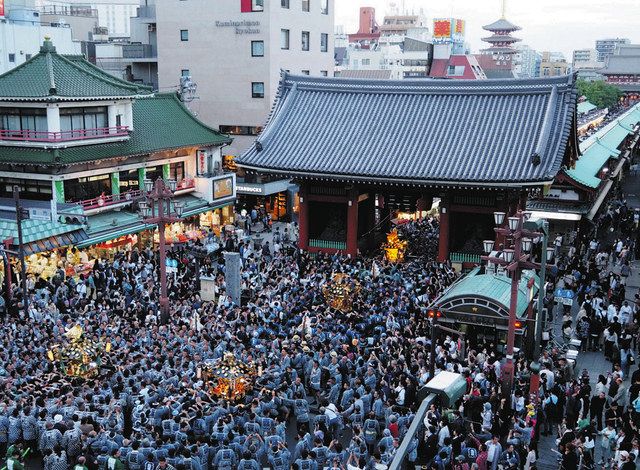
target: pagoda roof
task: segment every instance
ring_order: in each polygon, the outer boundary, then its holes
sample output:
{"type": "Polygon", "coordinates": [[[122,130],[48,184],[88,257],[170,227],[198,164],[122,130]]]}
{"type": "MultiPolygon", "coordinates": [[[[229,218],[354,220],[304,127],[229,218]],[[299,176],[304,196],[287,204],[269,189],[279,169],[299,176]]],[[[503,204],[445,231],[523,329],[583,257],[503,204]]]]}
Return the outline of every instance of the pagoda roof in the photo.
{"type": "Polygon", "coordinates": [[[496,43],[504,42],[509,43],[517,42],[521,41],[521,39],[508,35],[501,35],[495,34],[494,35],[487,37],[481,39],[485,42],[496,43]]]}
{"type": "Polygon", "coordinates": [[[504,18],[502,18],[488,25],[483,26],[483,30],[494,31],[516,31],[522,28],[510,22],[504,18]]]}
{"type": "Polygon", "coordinates": [[[306,178],[403,184],[491,186],[531,185],[551,182],[562,166],[568,140],[575,137],[573,125],[577,94],[574,75],[522,80],[365,80],[291,75],[283,72],[272,112],[262,133],[254,143],[236,162],[246,169],[306,178]]]}
{"type": "Polygon", "coordinates": [[[9,101],[55,101],[98,100],[124,98],[130,98],[151,94],[151,88],[119,79],[109,74],[85,60],[82,56],[58,54],[50,40],[46,39],[41,47],[40,52],[22,64],[0,75],[0,100],[9,101]]]}
{"type": "Polygon", "coordinates": [[[514,47],[500,46],[493,46],[488,48],[480,50],[483,52],[500,53],[518,53],[517,49],[513,48],[514,47]]]}
{"type": "Polygon", "coordinates": [[[221,145],[231,143],[230,138],[207,126],[200,121],[184,106],[175,93],[161,93],[151,97],[135,100],[133,104],[133,114],[134,130],[127,141],[52,149],[27,148],[12,146],[0,146],[0,162],[5,163],[30,164],[47,166],[68,165],[115,158],[145,155],[157,152],[188,147],[221,145]]]}

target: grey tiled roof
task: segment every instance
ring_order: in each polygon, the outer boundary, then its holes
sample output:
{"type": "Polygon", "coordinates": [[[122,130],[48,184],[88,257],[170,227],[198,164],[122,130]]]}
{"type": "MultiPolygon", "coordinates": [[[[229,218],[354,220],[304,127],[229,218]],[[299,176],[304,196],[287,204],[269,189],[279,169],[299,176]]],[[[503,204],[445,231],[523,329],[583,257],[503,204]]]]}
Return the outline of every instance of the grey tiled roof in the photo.
{"type": "Polygon", "coordinates": [[[488,25],[483,26],[483,30],[496,31],[516,31],[522,28],[518,26],[503,18],[502,18],[488,25]]]}
{"type": "Polygon", "coordinates": [[[607,65],[599,72],[606,75],[609,74],[636,74],[640,73],[640,52],[639,55],[613,55],[608,58],[607,65]]]}
{"type": "Polygon", "coordinates": [[[391,70],[387,69],[372,69],[370,70],[343,70],[339,73],[341,78],[369,79],[384,79],[386,80],[391,78],[391,70]]]}
{"type": "Polygon", "coordinates": [[[266,127],[255,143],[237,161],[245,168],[294,176],[315,176],[349,180],[387,181],[410,183],[478,184],[489,183],[501,184],[551,182],[560,169],[567,142],[572,134],[572,120],[576,107],[576,90],[573,76],[520,80],[366,80],[283,75],[272,112],[266,127]]]}

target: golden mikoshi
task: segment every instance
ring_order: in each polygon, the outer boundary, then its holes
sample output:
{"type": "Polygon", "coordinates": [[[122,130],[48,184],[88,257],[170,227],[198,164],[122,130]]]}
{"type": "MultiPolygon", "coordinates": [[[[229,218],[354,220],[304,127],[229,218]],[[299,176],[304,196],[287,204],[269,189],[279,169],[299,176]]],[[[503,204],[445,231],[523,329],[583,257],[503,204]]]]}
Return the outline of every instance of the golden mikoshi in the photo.
{"type": "Polygon", "coordinates": [[[400,240],[398,234],[397,229],[393,229],[387,236],[387,242],[383,246],[385,253],[385,259],[390,262],[399,263],[404,261],[405,254],[407,247],[408,242],[405,240],[400,240]]]}
{"type": "Polygon", "coordinates": [[[93,342],[85,338],[83,330],[79,325],[76,325],[64,334],[67,340],[65,344],[55,344],[47,353],[49,360],[56,363],[62,372],[68,376],[84,378],[89,378],[98,375],[102,359],[101,357],[102,351],[110,352],[111,348],[111,343],[107,342],[105,347],[100,343],[93,342]]]}
{"type": "Polygon", "coordinates": [[[361,290],[359,282],[343,273],[333,274],[331,281],[322,288],[325,299],[330,307],[344,313],[352,312],[354,298],[358,295],[361,290]]]}
{"type": "Polygon", "coordinates": [[[232,401],[236,401],[241,399],[252,389],[254,381],[257,375],[257,371],[251,364],[247,364],[236,359],[232,353],[226,353],[223,358],[217,360],[212,362],[204,362],[200,367],[199,374],[203,381],[205,387],[210,395],[232,401]]]}

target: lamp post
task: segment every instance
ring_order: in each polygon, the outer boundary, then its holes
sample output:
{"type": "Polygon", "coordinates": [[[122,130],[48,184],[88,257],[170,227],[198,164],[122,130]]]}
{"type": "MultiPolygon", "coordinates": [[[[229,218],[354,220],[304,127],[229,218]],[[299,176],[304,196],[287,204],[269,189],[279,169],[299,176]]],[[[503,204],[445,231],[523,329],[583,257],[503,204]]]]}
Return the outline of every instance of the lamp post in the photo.
{"type": "Polygon", "coordinates": [[[28,320],[29,312],[29,294],[27,290],[27,273],[25,261],[25,257],[22,227],[22,219],[27,218],[23,213],[23,209],[21,205],[19,193],[20,191],[18,184],[13,187],[13,195],[16,211],[16,218],[18,238],[18,253],[21,269],[21,281],[23,297],[23,307],[25,316],[28,320]]]}
{"type": "Polygon", "coordinates": [[[160,292],[160,298],[159,302],[161,322],[166,323],[169,318],[169,306],[167,292],[166,269],[166,252],[165,229],[166,224],[175,222],[180,220],[182,216],[184,208],[184,202],[180,201],[173,201],[174,193],[178,183],[174,180],[170,180],[166,181],[159,177],[155,182],[148,179],[144,179],[144,199],[140,200],[138,204],[145,224],[157,225],[159,234],[160,292]]]}
{"type": "MultiPolygon", "coordinates": [[[[511,287],[507,341],[506,362],[503,368],[503,389],[506,393],[510,393],[513,387],[514,373],[514,363],[513,359],[516,329],[520,323],[517,318],[517,312],[518,292],[522,271],[526,269],[541,269],[541,264],[530,262],[528,253],[532,246],[532,239],[542,238],[546,240],[544,234],[524,227],[530,217],[529,213],[518,211],[516,215],[507,218],[507,226],[503,227],[506,214],[502,212],[494,212],[495,231],[498,235],[502,235],[505,240],[505,246],[509,246],[498,256],[491,256],[495,242],[491,240],[484,240],[483,246],[488,255],[481,258],[484,260],[504,267],[511,277],[511,287]]],[[[527,223],[527,228],[531,225],[527,223]]]]}

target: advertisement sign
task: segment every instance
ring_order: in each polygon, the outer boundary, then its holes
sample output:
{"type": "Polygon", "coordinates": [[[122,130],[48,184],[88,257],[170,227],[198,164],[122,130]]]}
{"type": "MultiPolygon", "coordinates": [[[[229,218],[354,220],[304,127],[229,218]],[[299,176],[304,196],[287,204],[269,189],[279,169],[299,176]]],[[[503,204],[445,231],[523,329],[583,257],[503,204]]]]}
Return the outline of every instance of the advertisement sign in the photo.
{"type": "Polygon", "coordinates": [[[449,18],[440,18],[434,19],[433,32],[433,39],[434,43],[459,43],[464,42],[465,26],[465,21],[461,19],[449,18]]]}
{"type": "Polygon", "coordinates": [[[433,37],[434,41],[442,42],[450,40],[452,36],[452,25],[451,19],[447,18],[448,19],[434,19],[433,33],[433,37]]]}
{"type": "Polygon", "coordinates": [[[203,175],[207,173],[207,163],[206,152],[203,150],[198,150],[197,153],[197,161],[198,165],[197,172],[199,175],[203,175]]]}
{"type": "Polygon", "coordinates": [[[5,13],[5,9],[4,0],[0,0],[0,17],[4,17],[5,13]]]}
{"type": "Polygon", "coordinates": [[[227,197],[233,196],[233,177],[228,177],[213,181],[213,199],[215,200],[227,197]]]}

